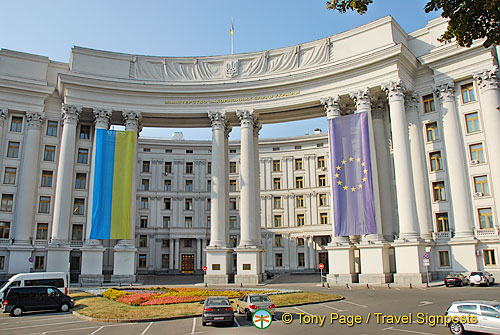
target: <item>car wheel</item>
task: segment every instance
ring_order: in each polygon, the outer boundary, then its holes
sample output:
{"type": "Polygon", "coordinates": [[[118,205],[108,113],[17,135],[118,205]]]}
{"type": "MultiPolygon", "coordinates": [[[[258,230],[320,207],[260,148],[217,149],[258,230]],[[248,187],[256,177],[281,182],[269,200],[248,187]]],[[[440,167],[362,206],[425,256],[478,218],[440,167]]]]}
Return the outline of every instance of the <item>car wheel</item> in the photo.
{"type": "Polygon", "coordinates": [[[68,312],[70,308],[70,307],[68,303],[62,303],[59,309],[62,312],[68,312]]]}
{"type": "Polygon", "coordinates": [[[445,284],[446,287],[449,287],[449,284],[445,284]]]}
{"type": "Polygon", "coordinates": [[[463,287],[464,285],[462,281],[461,281],[460,280],[460,285],[458,286],[463,287]]]}
{"type": "Polygon", "coordinates": [[[203,320],[202,325],[203,326],[207,326],[207,322],[204,322],[203,320]]]}
{"type": "Polygon", "coordinates": [[[470,283],[470,286],[473,287],[474,285],[474,283],[470,283]]]}
{"type": "Polygon", "coordinates": [[[464,332],[464,328],[462,324],[460,323],[454,323],[454,322],[449,325],[450,331],[453,334],[458,334],[456,335],[463,334],[464,332]]]}
{"type": "Polygon", "coordinates": [[[489,287],[490,285],[490,283],[487,279],[486,281],[486,286],[489,287]]]}
{"type": "Polygon", "coordinates": [[[12,310],[10,314],[12,316],[16,316],[14,317],[20,316],[23,312],[23,311],[22,307],[16,306],[12,309],[12,310]]]}
{"type": "Polygon", "coordinates": [[[246,320],[250,321],[251,319],[251,314],[249,310],[247,310],[246,313],[246,320]]]}

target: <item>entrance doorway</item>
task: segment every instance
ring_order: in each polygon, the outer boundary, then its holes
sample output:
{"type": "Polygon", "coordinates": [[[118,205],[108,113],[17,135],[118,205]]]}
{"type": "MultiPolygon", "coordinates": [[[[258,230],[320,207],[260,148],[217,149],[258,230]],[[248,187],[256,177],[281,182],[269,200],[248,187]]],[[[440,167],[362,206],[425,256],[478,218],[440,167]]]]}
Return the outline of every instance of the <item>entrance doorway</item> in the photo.
{"type": "Polygon", "coordinates": [[[194,273],[195,268],[194,261],[194,254],[182,254],[181,257],[181,272],[184,273],[194,273]]]}
{"type": "Polygon", "coordinates": [[[327,272],[328,272],[329,263],[328,260],[328,252],[319,252],[318,255],[318,259],[320,264],[321,262],[324,266],[324,271],[327,272]]]}
{"type": "Polygon", "coordinates": [[[70,283],[74,283],[78,282],[79,276],[81,273],[81,255],[79,254],[73,254],[73,252],[70,256],[70,283]]]}

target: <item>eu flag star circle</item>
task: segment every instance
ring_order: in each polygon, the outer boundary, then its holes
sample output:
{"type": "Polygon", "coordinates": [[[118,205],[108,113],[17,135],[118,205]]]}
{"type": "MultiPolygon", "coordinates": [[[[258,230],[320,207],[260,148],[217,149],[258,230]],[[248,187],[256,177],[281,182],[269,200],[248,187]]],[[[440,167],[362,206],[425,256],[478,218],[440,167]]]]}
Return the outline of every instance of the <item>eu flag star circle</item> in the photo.
{"type": "Polygon", "coordinates": [[[367,182],[367,178],[368,170],[366,167],[366,162],[362,161],[360,157],[348,157],[348,159],[343,158],[340,162],[342,164],[336,165],[336,172],[334,176],[337,180],[337,185],[345,191],[349,191],[354,192],[359,191],[363,189],[363,183],[367,182]],[[341,178],[340,173],[344,168],[347,169],[349,168],[349,165],[353,165],[353,168],[362,168],[363,177],[360,183],[356,185],[346,185],[341,178]]]}

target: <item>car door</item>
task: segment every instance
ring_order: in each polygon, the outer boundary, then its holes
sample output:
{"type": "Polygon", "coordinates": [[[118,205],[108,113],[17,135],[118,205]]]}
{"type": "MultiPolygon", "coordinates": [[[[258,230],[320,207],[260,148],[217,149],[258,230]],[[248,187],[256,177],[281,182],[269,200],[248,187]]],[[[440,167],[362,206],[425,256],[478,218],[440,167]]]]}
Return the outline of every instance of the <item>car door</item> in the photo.
{"type": "Polygon", "coordinates": [[[482,332],[490,333],[495,334],[500,334],[500,312],[493,308],[489,306],[484,305],[480,305],[480,311],[482,315],[478,316],[481,329],[482,332]]]}
{"type": "Polygon", "coordinates": [[[242,312],[247,308],[246,299],[247,301],[247,295],[246,295],[241,298],[240,299],[238,303],[239,307],[242,312]]]}
{"type": "Polygon", "coordinates": [[[50,288],[46,288],[47,294],[47,298],[46,296],[47,302],[47,308],[53,309],[57,309],[59,306],[61,302],[61,294],[57,289],[48,287],[50,288]]]}

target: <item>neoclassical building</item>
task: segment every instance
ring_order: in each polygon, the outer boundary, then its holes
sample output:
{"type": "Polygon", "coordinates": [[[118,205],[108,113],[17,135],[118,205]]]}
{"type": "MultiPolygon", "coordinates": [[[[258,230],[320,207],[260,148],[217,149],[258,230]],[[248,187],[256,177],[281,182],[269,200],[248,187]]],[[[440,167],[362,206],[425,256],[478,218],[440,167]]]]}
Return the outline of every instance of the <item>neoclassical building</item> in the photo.
{"type": "Polygon", "coordinates": [[[6,277],[17,272],[42,271],[69,271],[73,279],[91,283],[111,274],[113,281],[134,279],[136,275],[156,275],[200,272],[206,266],[205,281],[210,284],[233,282],[253,285],[263,280],[265,271],[282,272],[317,271],[319,263],[326,265],[329,283],[421,283],[425,275],[424,253],[430,256],[429,270],[435,279],[451,272],[486,270],[499,275],[500,133],[500,100],[497,50],[474,43],[470,49],[437,42],[436,38],[446,29],[446,22],[440,18],[431,21],[423,28],[408,34],[389,16],[354,29],[313,42],[284,48],[237,55],[180,58],[133,55],[73,47],[69,63],[54,62],[45,57],[0,49],[0,275],[6,277]],[[339,119],[354,113],[368,113],[376,234],[357,236],[335,236],[332,189],[338,186],[326,129],[295,137],[259,138],[260,129],[269,124],[314,118],[339,119]],[[137,133],[131,200],[131,240],[90,240],[94,162],[95,130],[117,126],[137,133]],[[142,127],[187,128],[212,128],[212,141],[183,140],[181,133],[169,140],[141,137],[142,127]],[[228,141],[231,130],[240,132],[240,141],[228,141]]]}

